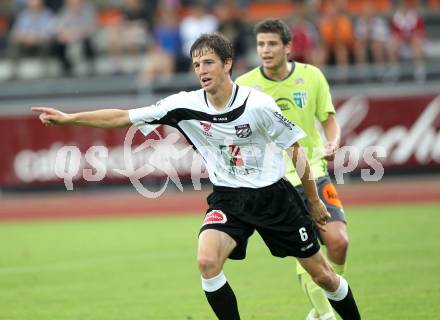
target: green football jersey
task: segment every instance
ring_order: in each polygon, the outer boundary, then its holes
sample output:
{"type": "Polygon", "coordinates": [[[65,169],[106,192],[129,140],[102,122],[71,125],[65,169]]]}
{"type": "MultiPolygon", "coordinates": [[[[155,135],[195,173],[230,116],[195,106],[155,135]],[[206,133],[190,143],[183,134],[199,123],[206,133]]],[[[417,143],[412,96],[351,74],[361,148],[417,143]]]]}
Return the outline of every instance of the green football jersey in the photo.
{"type": "MultiPolygon", "coordinates": [[[[327,162],[323,159],[324,153],[324,144],[318,128],[316,119],[321,122],[325,121],[328,117],[328,113],[335,113],[328,83],[321,71],[317,68],[311,65],[295,62],[291,72],[285,79],[280,81],[272,80],[266,77],[263,72],[262,67],[258,67],[237,78],[236,83],[240,85],[249,86],[261,91],[272,96],[281,110],[284,116],[303,129],[307,136],[299,141],[299,143],[306,153],[313,173],[316,178],[327,175],[327,162]]],[[[295,186],[301,184],[301,182],[290,159],[286,155],[286,175],[290,182],[295,186]]]]}

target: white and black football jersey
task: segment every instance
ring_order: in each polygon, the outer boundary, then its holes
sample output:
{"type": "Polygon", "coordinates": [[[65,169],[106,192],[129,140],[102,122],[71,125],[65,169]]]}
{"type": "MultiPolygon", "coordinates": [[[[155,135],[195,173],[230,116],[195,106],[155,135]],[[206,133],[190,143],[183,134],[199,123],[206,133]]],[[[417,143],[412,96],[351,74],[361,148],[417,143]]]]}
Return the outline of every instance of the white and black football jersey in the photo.
{"type": "Polygon", "coordinates": [[[211,182],[218,186],[258,188],[273,184],[284,176],[284,166],[282,150],[290,147],[298,140],[305,136],[304,131],[282,116],[277,105],[271,97],[252,88],[235,85],[228,105],[220,113],[208,101],[206,93],[203,89],[171,95],[152,106],[129,110],[129,117],[132,122],[140,127],[144,134],[148,134],[152,129],[143,130],[142,125],[148,124],[153,125],[165,124],[177,128],[201,155],[207,168],[211,182]]]}

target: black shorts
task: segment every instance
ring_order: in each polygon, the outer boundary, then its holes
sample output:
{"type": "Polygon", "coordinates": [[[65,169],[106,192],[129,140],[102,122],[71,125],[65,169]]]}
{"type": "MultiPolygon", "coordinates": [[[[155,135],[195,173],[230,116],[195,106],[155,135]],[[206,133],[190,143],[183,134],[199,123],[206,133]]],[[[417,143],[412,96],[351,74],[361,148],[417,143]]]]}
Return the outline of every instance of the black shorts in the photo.
{"type": "Polygon", "coordinates": [[[316,253],[320,247],[317,238],[316,228],[299,194],[288,181],[282,179],[272,185],[262,188],[255,189],[249,188],[238,188],[218,187],[214,186],[214,190],[207,198],[209,206],[200,232],[207,229],[215,229],[225,232],[235,240],[237,245],[229,256],[230,259],[244,259],[246,255],[246,250],[248,239],[256,229],[273,255],[279,257],[293,256],[303,258],[309,257],[316,253]]]}
{"type": "MultiPolygon", "coordinates": [[[[318,194],[321,200],[322,200],[331,216],[328,222],[339,221],[346,223],[346,219],[342,205],[335,188],[329,176],[325,176],[317,178],[316,183],[318,194]]],[[[306,204],[306,196],[303,189],[302,185],[300,185],[295,187],[303,199],[306,204]]]]}

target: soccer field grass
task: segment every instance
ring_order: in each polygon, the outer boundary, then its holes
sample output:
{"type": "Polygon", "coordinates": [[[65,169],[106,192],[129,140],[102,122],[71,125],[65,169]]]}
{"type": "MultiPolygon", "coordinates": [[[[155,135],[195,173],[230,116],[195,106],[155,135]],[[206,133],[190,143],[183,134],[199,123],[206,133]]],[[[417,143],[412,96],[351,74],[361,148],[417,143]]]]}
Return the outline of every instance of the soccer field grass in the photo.
{"type": "MultiPolygon", "coordinates": [[[[202,292],[195,258],[198,229],[202,220],[202,215],[187,215],[178,217],[48,221],[8,223],[0,224],[0,320],[76,319],[119,319],[162,319],[179,320],[214,319],[202,292]]],[[[355,293],[364,320],[412,319],[440,319],[440,237],[440,203],[381,207],[350,207],[346,209],[349,221],[350,247],[347,276],[355,293]]],[[[225,272],[237,295],[243,319],[303,319],[310,308],[296,281],[294,259],[272,258],[259,236],[253,236],[249,244],[247,261],[227,261],[225,272]]]]}

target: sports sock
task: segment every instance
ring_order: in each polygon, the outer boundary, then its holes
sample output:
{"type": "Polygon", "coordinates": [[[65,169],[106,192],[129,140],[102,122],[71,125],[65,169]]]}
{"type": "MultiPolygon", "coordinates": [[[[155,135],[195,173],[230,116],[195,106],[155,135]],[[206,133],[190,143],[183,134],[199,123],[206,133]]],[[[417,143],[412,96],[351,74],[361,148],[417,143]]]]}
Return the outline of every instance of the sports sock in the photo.
{"type": "Polygon", "coordinates": [[[336,318],[334,312],[330,303],[326,295],[324,290],[317,285],[306,271],[298,261],[297,264],[297,273],[298,277],[301,287],[305,293],[308,298],[314,309],[314,317],[324,320],[335,320],[336,318]]]}
{"type": "Polygon", "coordinates": [[[339,286],[335,292],[325,292],[328,298],[330,303],[343,320],[360,320],[361,318],[355,301],[350,288],[347,282],[343,277],[339,276],[340,282],[339,286]]]}
{"type": "Polygon", "coordinates": [[[333,262],[329,260],[327,261],[329,261],[331,265],[334,270],[338,275],[343,276],[345,272],[345,269],[346,265],[344,264],[340,265],[333,262]]]}
{"type": "Polygon", "coordinates": [[[205,292],[205,294],[210,305],[219,320],[239,320],[240,318],[238,310],[237,301],[234,293],[232,289],[228,283],[223,271],[215,277],[208,279],[204,279],[202,276],[202,287],[205,292]]]}

